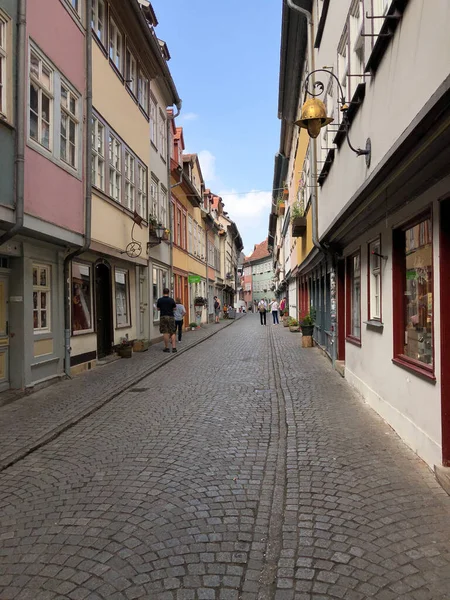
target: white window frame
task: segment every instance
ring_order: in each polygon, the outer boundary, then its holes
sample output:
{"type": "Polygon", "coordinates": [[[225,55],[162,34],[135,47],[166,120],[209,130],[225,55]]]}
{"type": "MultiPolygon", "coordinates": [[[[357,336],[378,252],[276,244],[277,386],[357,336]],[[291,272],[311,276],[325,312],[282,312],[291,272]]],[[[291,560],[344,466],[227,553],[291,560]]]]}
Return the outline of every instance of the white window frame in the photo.
{"type": "Polygon", "coordinates": [[[81,10],[82,0],[66,0],[66,2],[69,6],[71,10],[75,13],[78,18],[81,18],[81,10]]]}
{"type": "Polygon", "coordinates": [[[94,114],[93,118],[92,131],[92,157],[93,185],[105,193],[105,183],[106,179],[105,166],[105,126],[94,114]]]}
{"type": "Polygon", "coordinates": [[[163,226],[167,228],[168,224],[167,220],[168,206],[168,192],[164,186],[160,185],[159,196],[159,220],[163,226]]]}
{"type": "Polygon", "coordinates": [[[32,263],[32,270],[33,296],[32,311],[34,335],[35,334],[47,333],[51,331],[51,266],[46,264],[32,263]],[[42,327],[42,313],[43,309],[47,314],[47,322],[45,327],[42,327]],[[41,286],[41,271],[46,272],[46,284],[41,286]],[[38,314],[38,327],[34,327],[34,313],[36,310],[38,314]],[[44,294],[46,298],[45,304],[46,304],[45,310],[42,308],[42,295],[44,294]],[[34,294],[37,293],[37,300],[36,309],[34,306],[34,294]],[[36,284],[34,282],[34,273],[35,269],[37,273],[36,284]]]}
{"type": "Polygon", "coordinates": [[[167,157],[167,136],[166,119],[162,110],[160,108],[159,113],[158,123],[159,143],[158,148],[160,153],[165,161],[167,157]]]}
{"type": "Polygon", "coordinates": [[[129,271],[125,269],[116,268],[114,274],[114,289],[115,307],[116,329],[131,328],[130,292],[130,282],[129,271]],[[117,283],[125,287],[125,303],[124,305],[119,302],[117,283]],[[125,283],[117,280],[123,277],[125,283]],[[119,319],[123,319],[123,322],[119,322],[119,319]],[[121,308],[122,312],[118,313],[121,308]]]}
{"type": "Polygon", "coordinates": [[[124,175],[125,179],[124,194],[124,206],[130,210],[134,212],[135,208],[136,190],[136,160],[134,155],[126,148],[125,151],[125,164],[124,175]]]}
{"type": "Polygon", "coordinates": [[[370,307],[369,320],[381,321],[381,304],[382,300],[381,289],[381,238],[379,237],[369,243],[369,281],[370,307]]]}
{"type": "Polygon", "coordinates": [[[193,244],[193,220],[191,216],[192,215],[188,215],[188,251],[191,255],[192,254],[193,244]]]}
{"type": "Polygon", "coordinates": [[[126,83],[127,87],[133,95],[133,96],[137,97],[138,89],[138,72],[137,63],[131,50],[127,45],[125,56],[125,73],[126,83]]]}
{"type": "Polygon", "coordinates": [[[54,71],[52,67],[48,62],[37,50],[34,46],[31,46],[29,56],[29,118],[28,137],[51,153],[53,150],[53,133],[54,119],[53,111],[54,89],[54,71]],[[31,90],[32,86],[37,92],[37,113],[31,105],[31,90]],[[36,116],[37,122],[37,138],[31,135],[31,126],[32,114],[36,116]],[[48,119],[43,118],[42,101],[43,96],[48,100],[48,119]],[[43,143],[43,136],[42,131],[43,123],[46,123],[48,127],[48,146],[43,143]],[[31,60],[33,56],[38,60],[38,69],[36,74],[32,73],[31,64],[31,60]],[[45,85],[42,79],[42,75],[44,68],[48,73],[49,86],[45,85]]]}
{"type": "Polygon", "coordinates": [[[342,87],[344,91],[344,95],[346,100],[350,100],[349,88],[348,84],[349,62],[348,51],[348,43],[349,39],[348,30],[347,24],[346,24],[341,37],[338,48],[338,77],[342,87]]]}
{"type": "Polygon", "coordinates": [[[75,170],[78,168],[79,126],[80,123],[78,114],[79,108],[79,98],[65,82],[61,80],[61,98],[60,105],[61,109],[60,120],[60,159],[75,170]],[[66,119],[67,126],[66,127],[66,135],[63,137],[63,119],[66,119]],[[66,106],[63,100],[63,89],[66,95],[67,101],[66,106]],[[73,140],[70,139],[71,127],[73,127],[73,140]],[[65,158],[62,157],[63,147],[65,152],[65,158]],[[71,146],[73,150],[73,158],[70,153],[71,146]],[[73,101],[73,110],[72,108],[73,101]]]}
{"type": "Polygon", "coordinates": [[[10,20],[6,18],[0,10],[0,112],[4,117],[8,118],[9,114],[9,88],[8,83],[10,63],[9,55],[10,33],[10,20]]]}
{"type": "Polygon", "coordinates": [[[109,56],[110,60],[119,72],[119,73],[123,74],[124,64],[124,37],[120,29],[112,17],[111,16],[109,23],[109,56]]]}
{"type": "Polygon", "coordinates": [[[139,104],[147,116],[149,110],[149,89],[150,87],[149,80],[142,70],[139,69],[138,80],[138,91],[137,95],[139,104]]]}
{"type": "Polygon", "coordinates": [[[137,163],[137,191],[136,208],[136,212],[143,218],[147,221],[148,215],[148,203],[147,199],[148,195],[147,186],[147,169],[139,160],[137,163]]]}
{"type": "Polygon", "coordinates": [[[169,274],[167,269],[157,266],[153,266],[152,275],[152,284],[153,306],[153,322],[156,323],[160,321],[160,311],[158,311],[156,307],[157,301],[163,294],[163,290],[165,286],[170,288],[169,281],[169,274]]]}
{"type": "Polygon", "coordinates": [[[91,23],[91,27],[96,37],[101,43],[106,48],[106,8],[104,0],[93,0],[92,13],[91,23]],[[100,5],[102,8],[102,12],[103,16],[101,20],[99,14],[99,9],[100,5]]]}
{"type": "Polygon", "coordinates": [[[157,148],[157,120],[157,105],[154,99],[150,95],[150,139],[153,145],[157,148]]]}
{"type": "Polygon", "coordinates": [[[109,135],[109,190],[109,194],[112,199],[120,204],[122,203],[122,183],[121,179],[122,175],[122,144],[117,137],[110,132],[109,135]],[[116,194],[113,193],[115,187],[116,194]]]}

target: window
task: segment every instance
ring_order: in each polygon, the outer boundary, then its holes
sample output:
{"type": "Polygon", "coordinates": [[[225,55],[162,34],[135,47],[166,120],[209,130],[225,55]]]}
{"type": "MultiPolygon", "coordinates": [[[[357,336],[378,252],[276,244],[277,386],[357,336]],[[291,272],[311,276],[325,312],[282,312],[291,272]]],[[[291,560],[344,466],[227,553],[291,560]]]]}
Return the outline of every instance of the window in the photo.
{"type": "Polygon", "coordinates": [[[102,123],[94,116],[93,118],[92,131],[92,179],[93,185],[105,192],[105,162],[104,141],[105,129],[102,123]]]}
{"type": "Polygon", "coordinates": [[[30,55],[30,85],[29,89],[30,97],[30,109],[29,134],[31,138],[47,149],[51,150],[51,120],[53,80],[53,71],[40,57],[37,53],[31,50],[30,55]]]}
{"type": "Polygon", "coordinates": [[[123,71],[123,37],[118,27],[115,22],[111,18],[110,23],[110,44],[109,55],[110,59],[121,74],[123,71]]]}
{"type": "Polygon", "coordinates": [[[104,0],[93,0],[92,12],[91,27],[98,40],[102,43],[103,46],[106,46],[105,15],[106,13],[105,8],[105,4],[104,0]]]}
{"type": "Polygon", "coordinates": [[[35,334],[36,333],[50,332],[50,280],[51,270],[50,266],[40,265],[33,265],[32,269],[33,289],[33,326],[35,334]]]}
{"type": "Polygon", "coordinates": [[[187,249],[186,236],[186,232],[187,218],[185,213],[183,211],[182,216],[181,239],[181,247],[186,250],[187,249]]]}
{"type": "MultiPolygon", "coordinates": [[[[391,0],[373,0],[373,16],[381,17],[386,15],[388,10],[389,5],[391,0]]],[[[374,33],[378,34],[384,22],[384,19],[374,19],[373,22],[374,33]]]]}
{"type": "Polygon", "coordinates": [[[77,110],[78,98],[66,85],[61,84],[61,112],[60,135],[60,158],[72,167],[77,168],[77,143],[78,119],[77,110]]]}
{"type": "Polygon", "coordinates": [[[110,196],[116,201],[120,203],[122,198],[121,191],[121,160],[122,144],[111,134],[109,134],[109,180],[110,196]]]}
{"type": "Polygon", "coordinates": [[[155,322],[159,321],[160,316],[158,311],[156,307],[157,301],[163,294],[163,289],[168,287],[168,280],[169,282],[168,272],[164,269],[157,267],[153,267],[153,277],[152,281],[153,299],[153,319],[155,322]]]}
{"type": "Polygon", "coordinates": [[[150,190],[151,202],[151,215],[158,221],[159,214],[158,211],[158,190],[159,182],[152,174],[150,190]]]}
{"type": "Polygon", "coordinates": [[[393,279],[394,319],[394,362],[402,364],[408,363],[421,372],[432,376],[434,363],[433,316],[433,259],[431,214],[428,213],[409,225],[402,229],[394,231],[393,279]]]}
{"type": "Polygon", "coordinates": [[[150,139],[156,148],[157,146],[157,110],[155,101],[150,97],[150,139]]]}
{"type": "Polygon", "coordinates": [[[129,276],[128,271],[115,268],[115,298],[116,320],[116,328],[127,327],[131,325],[130,319],[129,300],[129,276]]]}
{"type": "Polygon", "coordinates": [[[142,71],[139,71],[138,88],[138,100],[139,104],[146,114],[148,114],[149,92],[149,81],[142,71]]]}
{"type": "Polygon", "coordinates": [[[178,206],[175,208],[176,218],[176,226],[174,234],[175,236],[176,244],[181,247],[181,236],[182,218],[182,214],[181,210],[178,206]]]}
{"type": "Polygon", "coordinates": [[[167,136],[166,138],[167,133],[166,128],[166,120],[162,111],[160,109],[158,123],[159,127],[159,144],[158,148],[163,158],[166,159],[167,147],[166,149],[167,136]]]}
{"type": "Polygon", "coordinates": [[[7,116],[7,83],[8,75],[7,71],[8,67],[8,23],[0,14],[0,113],[7,116]]]}
{"type": "Polygon", "coordinates": [[[167,190],[162,186],[160,187],[159,202],[159,220],[162,225],[166,227],[168,226],[167,217],[167,208],[168,210],[167,201],[167,190]]]}
{"type": "Polygon", "coordinates": [[[364,9],[362,0],[355,0],[351,8],[349,18],[350,42],[350,74],[353,76],[349,78],[349,98],[353,94],[359,82],[364,81],[364,77],[355,77],[364,73],[365,63],[365,39],[363,35],[364,21],[364,9]]]}
{"type": "Polygon", "coordinates": [[[369,320],[381,321],[381,244],[380,239],[372,241],[369,245],[369,250],[368,263],[369,267],[368,280],[368,314],[369,320]]]}
{"type": "Polygon", "coordinates": [[[188,221],[188,252],[192,254],[193,250],[193,221],[191,216],[189,214],[188,221]]]}
{"type": "MultiPolygon", "coordinates": [[[[136,61],[134,57],[129,48],[127,48],[126,53],[126,82],[127,86],[134,96],[138,95],[137,94],[137,86],[138,82],[137,77],[137,66],[136,61]]],[[[139,82],[140,85],[140,79],[139,82]]]]}
{"type": "Polygon", "coordinates": [[[74,335],[93,331],[93,300],[92,277],[92,269],[90,265],[74,262],[72,264],[72,328],[74,335]]]}
{"type": "Polygon", "coordinates": [[[137,191],[136,212],[147,221],[148,216],[147,199],[147,170],[145,166],[138,162],[138,181],[137,179],[138,186],[137,191]]]}
{"type": "Polygon", "coordinates": [[[347,280],[346,319],[346,326],[347,340],[355,342],[360,344],[361,334],[361,273],[360,252],[347,259],[347,280]]]}
{"type": "Polygon", "coordinates": [[[345,97],[349,96],[347,87],[348,71],[348,31],[346,26],[342,35],[338,49],[338,77],[343,89],[345,97]]]}
{"type": "Polygon", "coordinates": [[[125,206],[132,211],[136,210],[135,209],[135,159],[133,155],[129,151],[125,150],[125,206]]]}

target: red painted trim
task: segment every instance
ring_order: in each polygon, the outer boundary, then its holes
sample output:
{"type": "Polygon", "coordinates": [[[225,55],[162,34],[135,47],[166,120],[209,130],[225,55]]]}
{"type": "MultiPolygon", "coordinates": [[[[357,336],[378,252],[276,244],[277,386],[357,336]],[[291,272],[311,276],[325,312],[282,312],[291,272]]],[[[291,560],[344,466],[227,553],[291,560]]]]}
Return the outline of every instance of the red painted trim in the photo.
{"type": "Polygon", "coordinates": [[[392,359],[392,363],[407,370],[416,375],[435,383],[436,379],[432,368],[427,368],[427,366],[422,363],[404,355],[400,355],[392,359]]]}
{"type": "Polygon", "coordinates": [[[338,342],[338,360],[345,360],[345,320],[346,316],[345,307],[345,260],[338,261],[337,270],[337,310],[338,342]]]}
{"type": "Polygon", "coordinates": [[[450,196],[441,202],[440,207],[440,250],[439,254],[440,258],[439,266],[440,276],[440,302],[441,306],[440,315],[441,359],[441,413],[442,435],[442,464],[450,468],[450,350],[449,346],[450,340],[450,316],[449,311],[445,309],[450,297],[450,279],[448,269],[450,262],[450,196]]]}
{"type": "Polygon", "coordinates": [[[345,341],[359,347],[363,346],[362,345],[361,340],[353,336],[347,336],[345,340],[345,341]]]}
{"type": "Polygon", "coordinates": [[[433,213],[431,207],[420,213],[398,228],[393,230],[392,263],[393,289],[393,362],[401,366],[405,366],[415,373],[427,377],[431,379],[435,379],[435,343],[434,320],[434,290],[432,297],[432,313],[433,317],[432,330],[433,354],[433,366],[431,367],[404,355],[405,323],[405,291],[406,269],[405,246],[405,231],[429,218],[431,222],[431,231],[432,259],[431,266],[434,285],[434,256],[433,221],[433,213]]]}

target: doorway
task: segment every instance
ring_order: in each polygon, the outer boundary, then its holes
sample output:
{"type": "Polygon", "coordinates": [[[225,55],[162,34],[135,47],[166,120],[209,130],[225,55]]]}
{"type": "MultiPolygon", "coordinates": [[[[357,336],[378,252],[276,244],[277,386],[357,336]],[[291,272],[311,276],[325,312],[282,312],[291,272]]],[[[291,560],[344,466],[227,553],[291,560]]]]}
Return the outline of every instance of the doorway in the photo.
{"type": "Polygon", "coordinates": [[[10,388],[9,379],[9,325],[8,302],[8,276],[1,273],[0,278],[0,391],[4,391],[10,388]]]}
{"type": "Polygon", "coordinates": [[[96,293],[96,315],[97,337],[97,355],[100,359],[111,354],[113,342],[112,321],[112,300],[111,277],[111,269],[109,264],[105,262],[96,263],[95,271],[96,293]]]}
{"type": "Polygon", "coordinates": [[[440,272],[440,321],[441,329],[440,333],[441,341],[441,410],[442,432],[442,465],[450,468],[450,314],[445,308],[449,300],[450,294],[450,278],[449,274],[450,256],[450,196],[448,198],[442,201],[440,207],[440,262],[439,266],[440,272]]]}

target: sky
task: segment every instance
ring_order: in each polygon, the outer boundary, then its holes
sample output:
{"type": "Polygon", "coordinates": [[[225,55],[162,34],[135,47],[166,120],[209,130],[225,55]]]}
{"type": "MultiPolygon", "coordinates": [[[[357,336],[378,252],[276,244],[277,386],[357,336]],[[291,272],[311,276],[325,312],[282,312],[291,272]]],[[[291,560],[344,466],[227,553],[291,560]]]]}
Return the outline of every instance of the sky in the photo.
{"type": "Polygon", "coordinates": [[[206,187],[223,198],[225,209],[236,223],[243,239],[245,255],[249,254],[255,245],[267,237],[275,154],[279,147],[280,123],[277,117],[282,0],[151,0],[159,23],[156,29],[156,35],[167,43],[171,58],[168,64],[183,105],[175,124],[183,127],[187,153],[198,153],[206,187]]]}

